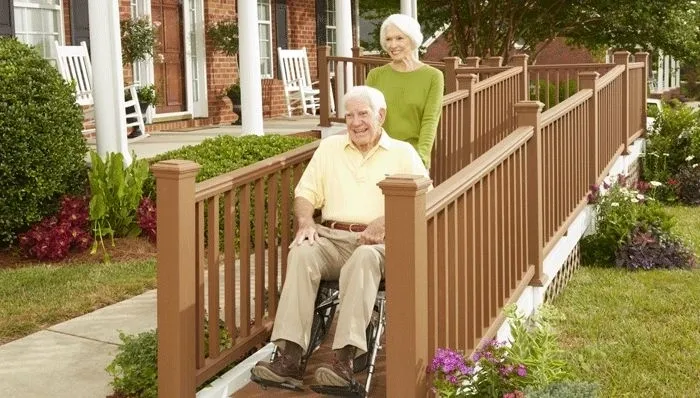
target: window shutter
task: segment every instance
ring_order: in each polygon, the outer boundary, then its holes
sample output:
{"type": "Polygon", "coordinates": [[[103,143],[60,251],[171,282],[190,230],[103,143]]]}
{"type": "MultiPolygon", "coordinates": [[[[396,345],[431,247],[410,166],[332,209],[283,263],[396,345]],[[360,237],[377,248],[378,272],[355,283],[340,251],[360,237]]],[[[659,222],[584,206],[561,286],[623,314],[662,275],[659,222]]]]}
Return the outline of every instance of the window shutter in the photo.
{"type": "Polygon", "coordinates": [[[71,22],[71,45],[80,45],[81,41],[85,41],[89,50],[90,46],[89,23],[88,0],[71,0],[70,6],[71,22]]]}
{"type": "Polygon", "coordinates": [[[326,31],[327,19],[327,0],[316,0],[316,42],[318,46],[323,46],[327,45],[326,31]]]}
{"type": "MultiPolygon", "coordinates": [[[[276,45],[272,47],[273,58],[277,59],[277,46],[286,49],[289,47],[288,40],[287,8],[286,0],[275,0],[275,17],[276,33],[275,37],[276,45]]],[[[272,68],[276,70],[276,79],[282,79],[280,68],[272,68]]]]}
{"type": "Polygon", "coordinates": [[[0,36],[14,36],[14,22],[13,18],[14,14],[13,5],[13,0],[0,0],[0,36]]]}

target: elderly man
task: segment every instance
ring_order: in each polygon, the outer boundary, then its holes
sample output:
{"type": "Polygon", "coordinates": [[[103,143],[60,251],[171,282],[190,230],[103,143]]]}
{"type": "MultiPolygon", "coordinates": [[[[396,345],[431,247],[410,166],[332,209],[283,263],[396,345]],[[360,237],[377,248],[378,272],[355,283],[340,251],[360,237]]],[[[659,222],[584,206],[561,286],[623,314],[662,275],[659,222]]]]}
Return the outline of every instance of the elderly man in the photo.
{"type": "Polygon", "coordinates": [[[351,88],[345,95],[347,133],[328,137],[321,142],[296,187],[294,207],[298,223],[298,229],[289,254],[287,274],[276,316],[271,339],[282,351],[272,362],[264,361],[258,363],[252,370],[253,375],[268,382],[301,386],[303,377],[300,361],[302,355],[308,348],[315,298],[321,280],[339,279],[340,300],[336,331],[332,347],[336,357],[334,363],[321,366],[315,373],[317,384],[344,387],[352,382],[353,358],[367,350],[365,330],[369,323],[384,267],[384,197],[377,184],[387,176],[399,173],[429,175],[414,147],[407,143],[392,138],[381,128],[386,116],[386,104],[381,91],[365,86],[351,88]],[[322,208],[323,222],[319,225],[312,219],[316,208],[322,208]]]}

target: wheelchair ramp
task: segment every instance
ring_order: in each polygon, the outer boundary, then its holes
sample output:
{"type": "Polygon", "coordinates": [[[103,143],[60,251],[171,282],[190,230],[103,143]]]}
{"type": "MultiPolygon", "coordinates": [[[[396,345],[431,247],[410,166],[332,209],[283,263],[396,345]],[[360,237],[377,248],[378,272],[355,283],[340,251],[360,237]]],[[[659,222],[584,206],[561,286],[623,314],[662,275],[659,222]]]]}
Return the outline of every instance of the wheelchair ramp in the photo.
{"type": "MultiPolygon", "coordinates": [[[[306,391],[302,392],[297,392],[270,388],[264,389],[256,383],[250,382],[247,386],[230,396],[236,398],[243,398],[252,397],[256,398],[273,397],[318,397],[322,396],[314,392],[309,387],[316,382],[313,376],[316,369],[322,364],[326,362],[331,362],[333,358],[333,353],[331,347],[337,321],[337,316],[334,321],[330,332],[321,346],[311,357],[305,373],[304,384],[306,391]]],[[[385,362],[385,351],[381,348],[378,353],[375,372],[372,380],[372,384],[369,397],[386,398],[385,362]]],[[[367,372],[366,370],[355,375],[356,378],[363,386],[366,380],[367,372]]]]}

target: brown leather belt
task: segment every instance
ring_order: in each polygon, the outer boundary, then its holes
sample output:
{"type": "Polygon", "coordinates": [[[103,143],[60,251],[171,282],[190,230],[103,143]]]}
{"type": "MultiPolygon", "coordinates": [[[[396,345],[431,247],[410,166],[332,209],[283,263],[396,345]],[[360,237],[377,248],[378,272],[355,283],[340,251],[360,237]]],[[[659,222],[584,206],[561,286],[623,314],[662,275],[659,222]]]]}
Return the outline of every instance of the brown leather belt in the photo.
{"type": "Polygon", "coordinates": [[[322,225],[329,228],[334,229],[342,230],[352,232],[361,232],[366,229],[367,225],[363,224],[355,223],[346,223],[328,220],[322,222],[321,226],[322,225]]]}

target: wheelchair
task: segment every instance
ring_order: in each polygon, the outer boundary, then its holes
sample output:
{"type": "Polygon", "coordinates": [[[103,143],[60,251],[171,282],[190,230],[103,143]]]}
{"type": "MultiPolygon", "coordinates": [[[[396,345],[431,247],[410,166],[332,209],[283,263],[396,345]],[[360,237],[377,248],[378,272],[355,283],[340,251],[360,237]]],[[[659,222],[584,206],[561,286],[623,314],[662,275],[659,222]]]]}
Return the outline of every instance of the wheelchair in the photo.
{"type": "MultiPolygon", "coordinates": [[[[368,395],[371,387],[371,383],[375,370],[375,364],[378,351],[381,347],[381,341],[386,325],[386,306],[385,283],[383,279],[380,283],[371,319],[366,331],[367,351],[353,360],[353,370],[356,374],[367,370],[367,377],[363,386],[355,380],[350,386],[344,387],[317,385],[311,385],[310,388],[317,393],[327,395],[353,397],[364,397],[368,395]]],[[[320,283],[316,299],[308,349],[301,357],[301,366],[304,371],[312,354],[318,349],[323,342],[331,327],[339,301],[339,281],[324,281],[320,283]]],[[[289,389],[303,392],[301,388],[291,385],[273,383],[251,376],[252,380],[265,388],[269,386],[289,389]]],[[[271,360],[275,359],[276,351],[272,353],[271,360]]]]}

